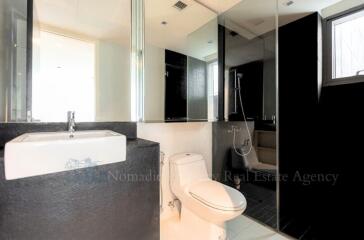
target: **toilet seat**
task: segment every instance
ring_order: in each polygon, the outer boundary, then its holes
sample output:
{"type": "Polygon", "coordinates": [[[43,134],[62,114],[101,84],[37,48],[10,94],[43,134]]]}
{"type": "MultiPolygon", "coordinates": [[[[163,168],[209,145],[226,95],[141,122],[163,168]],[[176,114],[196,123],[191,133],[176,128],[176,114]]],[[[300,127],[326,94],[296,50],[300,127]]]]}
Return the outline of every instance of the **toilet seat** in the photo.
{"type": "Polygon", "coordinates": [[[207,206],[217,210],[226,211],[243,211],[246,207],[246,201],[242,194],[237,190],[225,185],[215,181],[211,180],[204,180],[191,184],[188,189],[188,193],[195,199],[201,203],[207,206]]]}
{"type": "Polygon", "coordinates": [[[180,213],[180,222],[184,229],[193,232],[198,240],[203,239],[209,240],[226,239],[226,232],[225,223],[230,220],[235,218],[243,213],[247,205],[245,197],[238,191],[221,183],[211,180],[208,175],[204,158],[201,154],[187,153],[175,154],[170,159],[170,184],[172,192],[179,200],[181,204],[180,213]]]}

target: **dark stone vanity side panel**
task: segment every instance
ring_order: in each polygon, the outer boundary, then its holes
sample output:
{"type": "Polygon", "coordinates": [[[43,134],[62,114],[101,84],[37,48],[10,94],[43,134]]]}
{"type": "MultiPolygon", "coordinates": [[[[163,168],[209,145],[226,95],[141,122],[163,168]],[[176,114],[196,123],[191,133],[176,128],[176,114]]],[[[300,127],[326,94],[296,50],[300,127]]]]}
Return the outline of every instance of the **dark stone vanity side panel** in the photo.
{"type": "Polygon", "coordinates": [[[92,240],[118,240],[122,239],[135,240],[159,240],[159,181],[158,177],[159,171],[159,144],[143,140],[128,140],[127,158],[124,162],[77,170],[8,181],[4,179],[4,166],[1,158],[0,165],[0,239],[35,240],[63,239],[92,240]]]}
{"type": "MultiPolygon", "coordinates": [[[[67,127],[67,123],[0,123],[0,148],[5,145],[5,143],[22,134],[32,132],[45,132],[62,131],[66,131],[67,127]]],[[[137,135],[137,128],[135,122],[83,122],[79,123],[76,123],[76,130],[110,130],[126,135],[128,139],[136,139],[137,135]]]]}

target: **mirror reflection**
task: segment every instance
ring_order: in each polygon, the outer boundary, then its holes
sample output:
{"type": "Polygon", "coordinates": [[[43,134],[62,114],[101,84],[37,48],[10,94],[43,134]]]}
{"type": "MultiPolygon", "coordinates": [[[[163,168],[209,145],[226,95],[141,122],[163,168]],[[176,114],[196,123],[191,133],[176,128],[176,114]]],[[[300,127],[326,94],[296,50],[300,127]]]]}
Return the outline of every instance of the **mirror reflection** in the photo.
{"type": "Polygon", "coordinates": [[[178,4],[174,1],[156,0],[145,0],[145,73],[144,121],[182,121],[205,120],[215,120],[217,116],[218,74],[217,53],[218,44],[217,27],[217,13],[197,1],[184,1],[184,4],[178,4]]]}
{"type": "Polygon", "coordinates": [[[76,112],[76,121],[130,121],[130,66],[129,62],[130,54],[130,1],[124,0],[89,1],[90,0],[70,1],[62,0],[58,1],[42,0],[34,0],[33,46],[33,67],[31,116],[33,121],[42,121],[51,122],[64,121],[66,112],[71,110],[76,112]]]}
{"type": "MultiPolygon", "coordinates": [[[[225,80],[225,118],[229,123],[216,124],[215,133],[219,138],[223,139],[224,143],[219,143],[217,152],[224,160],[225,165],[220,164],[224,174],[223,181],[227,184],[237,189],[246,197],[248,204],[245,214],[273,228],[277,228],[276,189],[277,161],[276,140],[276,1],[256,0],[246,0],[239,3],[219,16],[219,23],[223,32],[224,40],[224,58],[225,64],[224,68],[225,80]]],[[[215,162],[222,162],[217,156],[215,162]]]]}
{"type": "Polygon", "coordinates": [[[14,121],[26,119],[28,103],[27,94],[30,88],[30,85],[27,81],[28,74],[27,69],[28,60],[27,59],[28,55],[27,50],[28,45],[27,40],[27,35],[28,31],[27,20],[28,16],[27,11],[28,6],[27,1],[19,0],[4,0],[0,2],[0,122],[14,121]]]}

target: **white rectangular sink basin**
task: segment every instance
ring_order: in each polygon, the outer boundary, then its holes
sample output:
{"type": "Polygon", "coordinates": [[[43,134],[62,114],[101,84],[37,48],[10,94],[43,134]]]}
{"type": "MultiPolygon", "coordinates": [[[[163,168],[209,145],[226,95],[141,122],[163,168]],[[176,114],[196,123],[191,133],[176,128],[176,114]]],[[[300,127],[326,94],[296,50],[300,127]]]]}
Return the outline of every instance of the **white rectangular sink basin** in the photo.
{"type": "Polygon", "coordinates": [[[69,132],[50,132],[30,133],[24,134],[6,143],[4,160],[5,164],[5,176],[7,180],[22,178],[76,169],[96,166],[119,162],[126,160],[126,136],[109,130],[97,130],[95,131],[76,131],[71,139],[69,132]]]}

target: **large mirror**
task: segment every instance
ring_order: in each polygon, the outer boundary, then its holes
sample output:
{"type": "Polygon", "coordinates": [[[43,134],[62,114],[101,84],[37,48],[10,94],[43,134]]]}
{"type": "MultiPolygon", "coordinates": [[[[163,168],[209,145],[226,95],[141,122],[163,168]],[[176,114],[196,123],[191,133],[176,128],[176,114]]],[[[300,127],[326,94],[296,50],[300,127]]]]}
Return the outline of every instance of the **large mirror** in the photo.
{"type": "Polygon", "coordinates": [[[29,88],[27,80],[28,73],[27,72],[27,59],[29,55],[27,51],[28,44],[27,40],[28,28],[27,22],[28,16],[28,8],[27,1],[21,0],[2,0],[0,3],[0,122],[12,121],[16,121],[20,119],[26,119],[28,102],[27,95],[29,88]]]}
{"type": "Polygon", "coordinates": [[[5,46],[10,46],[11,51],[4,51],[4,59],[11,59],[11,63],[1,62],[1,100],[0,122],[64,122],[68,111],[75,111],[77,121],[131,121],[134,110],[135,98],[143,101],[144,111],[136,118],[146,121],[181,121],[216,120],[218,111],[218,30],[217,15],[240,1],[231,0],[220,3],[215,2],[211,8],[211,1],[201,1],[145,0],[145,10],[144,95],[133,88],[130,71],[131,53],[131,0],[32,0],[4,0],[2,9],[13,9],[12,14],[4,14],[4,31],[10,29],[12,36],[8,38],[2,37],[5,46]]]}
{"type": "Polygon", "coordinates": [[[144,121],[182,121],[217,120],[218,69],[218,33],[217,12],[206,6],[200,1],[145,0],[145,84],[144,107],[144,121]]]}
{"type": "MultiPolygon", "coordinates": [[[[4,44],[13,48],[6,55],[12,59],[10,72],[1,67],[1,97],[0,122],[66,122],[67,111],[76,111],[76,121],[88,122],[97,121],[131,121],[130,45],[131,27],[131,0],[123,0],[33,0],[33,5],[28,5],[26,0],[1,1],[1,9],[13,9],[9,13],[4,20],[8,29],[11,30],[12,38],[4,44]],[[2,76],[7,72],[11,76],[2,76]]],[[[2,40],[9,40],[2,36],[2,40]]]]}
{"type": "Polygon", "coordinates": [[[65,113],[70,110],[75,111],[77,121],[130,121],[130,43],[131,9],[129,0],[80,0],[76,1],[60,0],[34,0],[33,45],[32,109],[32,121],[61,121],[65,119],[65,113]]]}

